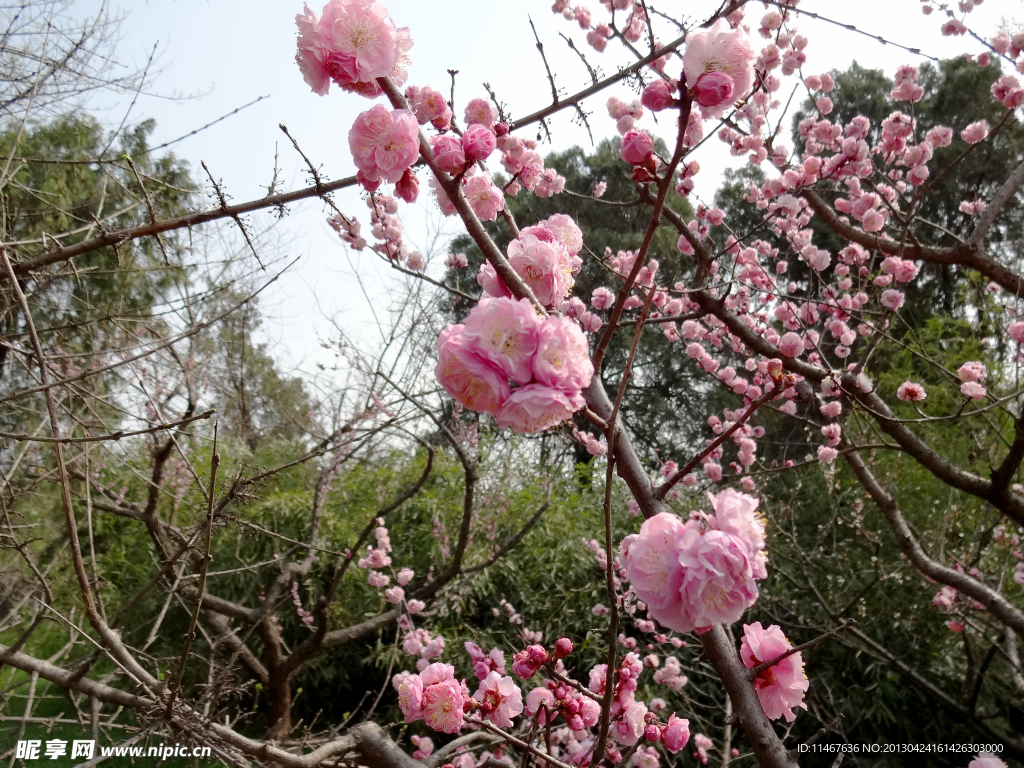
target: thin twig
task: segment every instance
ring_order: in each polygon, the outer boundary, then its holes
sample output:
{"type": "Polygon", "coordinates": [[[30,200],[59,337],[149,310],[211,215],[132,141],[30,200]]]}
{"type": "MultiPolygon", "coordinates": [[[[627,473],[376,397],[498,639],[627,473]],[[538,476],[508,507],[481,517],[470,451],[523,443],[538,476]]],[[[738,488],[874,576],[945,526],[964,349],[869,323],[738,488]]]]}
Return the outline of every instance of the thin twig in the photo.
{"type": "Polygon", "coordinates": [[[176,678],[171,691],[166,710],[166,716],[169,721],[173,713],[173,706],[180,687],[186,664],[190,646],[195,636],[196,628],[203,601],[208,567],[211,560],[210,554],[211,550],[216,477],[221,458],[217,452],[218,430],[216,423],[214,429],[211,462],[210,479],[208,489],[207,512],[205,523],[205,534],[204,553],[200,568],[200,573],[195,607],[182,651],[176,678]]]}

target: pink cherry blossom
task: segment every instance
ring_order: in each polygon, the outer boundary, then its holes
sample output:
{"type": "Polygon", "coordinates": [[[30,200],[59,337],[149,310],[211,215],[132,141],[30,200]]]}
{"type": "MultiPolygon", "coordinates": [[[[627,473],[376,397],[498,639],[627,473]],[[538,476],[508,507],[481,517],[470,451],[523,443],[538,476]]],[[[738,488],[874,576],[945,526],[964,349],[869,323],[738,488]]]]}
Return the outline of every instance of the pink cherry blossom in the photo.
{"type": "Polygon", "coordinates": [[[439,92],[428,86],[420,89],[410,101],[419,124],[424,124],[442,118],[449,109],[444,96],[439,92]]]}
{"type": "Polygon", "coordinates": [[[1024,322],[1020,321],[1017,321],[1009,324],[1006,331],[1013,340],[1019,343],[1024,343],[1024,322]]]}
{"type": "Polygon", "coordinates": [[[462,137],[462,144],[467,160],[474,162],[486,160],[494,150],[496,145],[496,137],[493,131],[489,127],[479,124],[473,124],[466,129],[462,137]]]}
{"type": "Polygon", "coordinates": [[[510,265],[530,288],[540,303],[546,307],[553,306],[568,295],[574,283],[568,254],[552,242],[545,242],[532,233],[524,231],[519,238],[510,243],[507,250],[510,265]]]}
{"type": "Polygon", "coordinates": [[[976,381],[967,381],[961,385],[960,392],[966,397],[973,400],[983,400],[987,393],[987,389],[983,385],[976,381]]]}
{"type": "Polygon", "coordinates": [[[633,165],[643,165],[651,155],[654,148],[653,139],[643,130],[630,130],[623,136],[620,151],[620,156],[624,161],[633,165]]]}
{"type": "MultiPolygon", "coordinates": [[[[785,718],[787,722],[793,722],[795,718],[794,707],[807,709],[804,696],[809,687],[809,682],[803,669],[802,654],[796,652],[760,673],[754,683],[758,698],[767,716],[771,719],[785,718]]],[[[777,658],[793,647],[778,626],[772,625],[765,630],[759,622],[744,626],[740,652],[744,665],[748,668],[753,668],[763,663],[777,658]]]]}
{"type": "Polygon", "coordinates": [[[333,0],[324,7],[320,25],[329,54],[326,61],[332,79],[340,88],[372,97],[381,93],[374,79],[390,75],[403,83],[408,62],[405,53],[413,46],[407,28],[397,29],[384,6],[371,0],[333,0]]]}
{"type": "MultiPolygon", "coordinates": [[[[615,298],[615,294],[608,288],[602,286],[597,288],[592,292],[591,301],[593,307],[598,310],[610,308],[614,304],[615,298]]],[[[1024,323],[1021,322],[1022,330],[1021,334],[1024,339],[1024,323]]]]}
{"type": "MultiPolygon", "coordinates": [[[[419,181],[411,167],[407,168],[404,172],[401,178],[395,187],[395,195],[408,203],[414,203],[418,197],[419,185],[419,181]]],[[[417,268],[410,265],[410,268],[417,268]]]]}
{"type": "Polygon", "coordinates": [[[544,221],[536,225],[550,233],[554,240],[564,246],[569,255],[575,257],[581,250],[583,246],[583,239],[582,232],[579,227],[570,216],[563,214],[554,214],[544,221]]]}
{"type": "Polygon", "coordinates": [[[553,708],[555,699],[553,693],[545,687],[539,687],[532,690],[527,694],[526,701],[525,710],[528,715],[533,716],[537,714],[543,706],[553,708]]]}
{"type": "Polygon", "coordinates": [[[779,349],[782,355],[786,357],[797,357],[804,351],[804,341],[796,332],[788,332],[782,336],[779,345],[779,349]]]}
{"type": "Polygon", "coordinates": [[[985,119],[972,123],[962,130],[960,134],[961,138],[968,144],[977,144],[984,140],[989,135],[989,126],[985,119]]]}
{"type": "Polygon", "coordinates": [[[711,71],[700,76],[695,85],[691,90],[694,100],[703,107],[713,109],[729,103],[733,101],[734,85],[732,78],[728,74],[721,72],[711,71]]]}
{"type": "Polygon", "coordinates": [[[509,378],[523,384],[528,383],[532,378],[532,360],[537,348],[541,320],[528,299],[492,298],[480,300],[467,317],[463,337],[467,349],[481,356],[509,378]]]}
{"type": "Polygon", "coordinates": [[[958,376],[962,382],[983,382],[986,378],[988,372],[986,367],[983,363],[976,361],[972,361],[963,364],[958,370],[958,376]]]}
{"type": "Polygon", "coordinates": [[[497,219],[498,213],[505,207],[504,195],[501,189],[494,184],[489,173],[481,173],[473,176],[466,180],[463,187],[463,193],[477,217],[484,221],[493,221],[497,219]]]}
{"type": "Polygon", "coordinates": [[[661,111],[672,105],[674,86],[664,80],[657,78],[647,85],[644,90],[641,99],[642,105],[655,112],[661,111]]]}
{"type": "Polygon", "coordinates": [[[569,393],[540,384],[535,383],[515,389],[503,405],[496,418],[499,428],[511,427],[515,431],[521,434],[533,434],[545,431],[554,427],[569,419],[577,411],[584,407],[585,401],[579,393],[569,393]]]}
{"type": "Polygon", "coordinates": [[[409,675],[400,685],[398,690],[399,704],[406,723],[414,722],[422,717],[423,694],[423,681],[419,675],[409,675]]]}
{"type": "Polygon", "coordinates": [[[589,345],[579,325],[567,318],[549,317],[542,322],[539,334],[537,351],[533,358],[532,367],[535,379],[539,382],[565,391],[579,391],[588,387],[594,372],[589,356],[589,345]]]}
{"type": "Polygon", "coordinates": [[[835,400],[819,406],[819,411],[825,418],[837,418],[842,412],[842,402],[835,400]]]}
{"type": "Polygon", "coordinates": [[[479,124],[487,128],[493,128],[498,118],[498,114],[496,109],[490,101],[480,98],[476,98],[469,101],[465,109],[464,118],[465,125],[479,124]]]}
{"type": "Polygon", "coordinates": [[[426,724],[435,730],[446,733],[457,733],[464,725],[463,707],[465,699],[461,684],[454,679],[454,668],[446,664],[436,663],[428,666],[420,674],[423,682],[422,715],[426,724]]]}
{"type": "Polygon", "coordinates": [[[443,135],[432,138],[431,142],[436,163],[439,169],[448,173],[456,173],[462,170],[466,163],[466,158],[462,143],[457,137],[443,135]]]}
{"type": "Polygon", "coordinates": [[[618,719],[611,724],[610,734],[614,740],[620,744],[629,746],[635,743],[643,735],[644,725],[644,718],[647,713],[647,706],[641,701],[633,700],[625,709],[618,719]]]}
{"type": "Polygon", "coordinates": [[[509,676],[502,676],[496,671],[492,671],[480,683],[478,689],[473,698],[481,704],[481,708],[488,719],[499,727],[512,727],[512,718],[523,712],[522,693],[520,689],[509,676]]]}
{"type": "Polygon", "coordinates": [[[923,400],[928,396],[923,386],[915,382],[905,381],[897,389],[897,396],[899,400],[910,402],[917,402],[923,400]]]}
{"type": "Polygon", "coordinates": [[[690,631],[717,623],[730,624],[738,620],[746,609],[753,605],[758,596],[752,554],[744,540],[723,531],[712,530],[704,532],[694,521],[687,525],[679,547],[679,562],[683,569],[683,577],[680,589],[683,609],[682,614],[672,623],[661,622],[664,626],[681,632],[690,631]]]}
{"type": "Polygon", "coordinates": [[[528,679],[537,673],[541,665],[532,658],[528,650],[522,650],[514,654],[512,666],[513,673],[522,679],[528,679]]]}
{"type": "Polygon", "coordinates": [[[712,528],[724,531],[741,539],[748,550],[753,575],[755,579],[767,578],[765,546],[765,528],[762,520],[757,514],[759,499],[731,488],[727,488],[717,494],[708,493],[708,498],[714,514],[707,522],[712,528]]]}
{"type": "Polygon", "coordinates": [[[433,753],[434,746],[432,741],[429,737],[417,735],[410,736],[411,743],[418,748],[411,754],[415,760],[424,761],[433,753]]]}
{"type": "Polygon", "coordinates": [[[955,603],[957,594],[956,589],[948,585],[940,589],[932,599],[932,605],[934,607],[946,610],[951,609],[955,603]]]}
{"type": "Polygon", "coordinates": [[[404,591],[399,585],[385,590],[385,596],[389,603],[394,604],[399,604],[404,598],[404,591]]]}
{"type": "Polygon", "coordinates": [[[899,309],[904,303],[905,297],[904,293],[895,289],[888,289],[883,292],[880,301],[883,307],[895,311],[899,309]]]}
{"type": "Polygon", "coordinates": [[[980,752],[975,759],[969,763],[968,768],[1007,768],[1006,763],[992,753],[986,752],[980,752]]]}
{"type": "Polygon", "coordinates": [[[372,191],[368,183],[383,181],[394,183],[399,181],[405,172],[417,159],[419,151],[419,130],[414,116],[407,110],[388,111],[383,105],[377,105],[358,116],[349,134],[349,144],[356,166],[362,174],[363,186],[372,191]]]}
{"type": "MultiPolygon", "coordinates": [[[[721,73],[731,78],[733,85],[732,98],[738,101],[746,98],[754,81],[753,63],[755,56],[748,37],[741,29],[732,29],[726,19],[720,18],[710,28],[688,35],[683,56],[683,68],[687,88],[694,89],[702,75],[712,72],[721,73]]],[[[724,106],[718,106],[716,110],[724,111],[724,106]]]]}
{"type": "Polygon", "coordinates": [[[648,605],[648,615],[663,625],[670,628],[682,610],[682,596],[680,592],[683,576],[678,554],[680,543],[684,533],[684,522],[671,513],[659,513],[644,521],[637,538],[630,543],[622,558],[622,562],[629,576],[630,582],[638,597],[648,605]]]}
{"type": "Polygon", "coordinates": [[[415,574],[413,570],[408,568],[403,568],[397,573],[396,580],[399,585],[404,587],[411,581],[415,574]]]}
{"type": "Polygon", "coordinates": [[[318,18],[310,10],[307,5],[302,12],[295,17],[298,33],[296,61],[305,81],[316,94],[323,95],[328,93],[331,79],[327,66],[327,59],[330,54],[327,44],[328,40],[321,31],[318,18]]]}
{"type": "Polygon", "coordinates": [[[451,396],[471,410],[495,416],[510,394],[507,375],[485,355],[479,354],[468,346],[465,338],[463,325],[449,325],[440,335],[437,342],[438,358],[435,373],[439,382],[451,396]]]}
{"type": "Polygon", "coordinates": [[[831,447],[822,445],[817,448],[817,459],[819,462],[827,464],[832,462],[838,455],[838,451],[831,447]]]}
{"type": "Polygon", "coordinates": [[[679,718],[673,713],[669,718],[668,722],[662,729],[661,736],[661,740],[666,749],[673,754],[677,753],[685,747],[690,738],[689,723],[687,719],[679,718]]]}

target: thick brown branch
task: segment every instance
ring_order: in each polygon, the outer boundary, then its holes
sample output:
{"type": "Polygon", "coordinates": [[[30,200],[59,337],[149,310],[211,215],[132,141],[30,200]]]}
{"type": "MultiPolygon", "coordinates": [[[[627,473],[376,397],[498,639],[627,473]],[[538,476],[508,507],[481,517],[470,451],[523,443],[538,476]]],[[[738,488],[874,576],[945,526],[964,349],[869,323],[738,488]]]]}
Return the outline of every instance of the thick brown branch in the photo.
{"type": "MultiPolygon", "coordinates": [[[[958,591],[982,604],[997,620],[1019,633],[1024,631],[1024,613],[1011,604],[1004,596],[969,575],[943,565],[930,557],[915,537],[893,497],[883,488],[857,451],[844,451],[843,456],[862,485],[885,517],[903,552],[920,573],[942,584],[954,587],[958,591]]],[[[852,447],[844,440],[840,445],[844,448],[852,447]]]]}

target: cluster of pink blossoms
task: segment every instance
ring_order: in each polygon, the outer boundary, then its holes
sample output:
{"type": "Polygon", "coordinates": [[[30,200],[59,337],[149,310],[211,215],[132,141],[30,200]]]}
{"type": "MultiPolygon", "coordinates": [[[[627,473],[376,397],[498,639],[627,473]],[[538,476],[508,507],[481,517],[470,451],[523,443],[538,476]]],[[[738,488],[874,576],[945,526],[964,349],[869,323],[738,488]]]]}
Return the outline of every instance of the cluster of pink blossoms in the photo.
{"type": "Polygon", "coordinates": [[[400,708],[407,723],[423,719],[430,728],[443,733],[457,733],[464,726],[464,708],[469,697],[465,682],[456,680],[454,666],[434,662],[417,674],[406,674],[401,680],[396,679],[400,708]]]}
{"type": "MultiPolygon", "coordinates": [[[[754,682],[759,701],[769,719],[778,719],[784,717],[787,722],[793,722],[796,718],[793,707],[808,709],[803,699],[810,685],[803,668],[802,654],[798,652],[790,655],[759,673],[754,682]]],[[[741,642],[740,655],[745,666],[751,669],[780,657],[793,647],[778,626],[772,625],[765,629],[759,621],[743,627],[744,634],[741,642]]]]}
{"type": "Polygon", "coordinates": [[[320,19],[305,5],[303,13],[296,16],[298,35],[296,61],[305,80],[315,93],[326,96],[332,80],[339,88],[373,98],[381,92],[375,80],[388,75],[398,83],[404,82],[409,62],[406,54],[412,46],[408,28],[396,28],[384,6],[372,0],[332,0],[324,6],[320,19]]]}
{"type": "Polygon", "coordinates": [[[682,632],[706,629],[715,623],[731,624],[739,619],[758,597],[756,581],[767,577],[763,526],[756,514],[758,500],[729,488],[714,496],[709,495],[714,515],[696,513],[685,522],[670,513],[661,513],[646,520],[638,533],[627,536],[620,545],[620,557],[635,594],[647,605],[648,615],[665,627],[682,632]]]}
{"type": "Polygon", "coordinates": [[[402,648],[406,654],[419,657],[417,664],[417,670],[422,672],[429,664],[431,659],[437,658],[444,652],[446,643],[443,635],[432,636],[424,627],[407,632],[403,639],[402,648]]]}
{"type": "MultiPolygon", "coordinates": [[[[407,110],[389,110],[381,105],[377,105],[358,116],[349,133],[349,145],[358,171],[357,177],[366,190],[373,192],[384,181],[409,188],[414,184],[411,167],[419,155],[419,128],[414,116],[407,110]]],[[[416,198],[409,191],[403,190],[399,196],[416,198]]]]}
{"type": "Polygon", "coordinates": [[[542,319],[529,301],[503,298],[483,298],[471,311],[464,325],[449,325],[438,338],[438,362],[434,371],[441,385],[459,402],[468,408],[495,417],[500,428],[510,427],[520,433],[531,434],[547,430],[563,422],[584,405],[582,390],[589,386],[593,373],[587,340],[579,326],[568,318],[551,316],[542,319]],[[510,388],[509,379],[518,386],[510,388]]]}
{"type": "Polygon", "coordinates": [[[497,672],[500,676],[505,674],[505,662],[504,653],[498,648],[492,648],[490,652],[486,653],[475,642],[467,641],[464,645],[466,652],[470,657],[474,672],[478,680],[483,680],[492,672],[497,672]]]}
{"type": "Polygon", "coordinates": [[[499,727],[511,727],[513,718],[523,712],[522,692],[510,676],[503,676],[497,671],[490,671],[480,682],[476,692],[471,698],[465,680],[456,680],[454,667],[439,662],[423,667],[417,675],[406,672],[396,675],[392,682],[398,693],[400,708],[407,724],[422,718],[429,727],[443,733],[457,733],[465,726],[465,713],[478,712],[499,727]]]}
{"type": "MultiPolygon", "coordinates": [[[[571,294],[574,284],[574,276],[582,266],[582,260],[578,255],[583,245],[582,233],[571,217],[561,214],[555,214],[538,224],[522,229],[519,237],[511,242],[507,249],[509,264],[531,290],[539,302],[546,308],[554,307],[571,294]]],[[[508,297],[512,294],[489,262],[484,262],[477,277],[485,297],[508,297]]]]}

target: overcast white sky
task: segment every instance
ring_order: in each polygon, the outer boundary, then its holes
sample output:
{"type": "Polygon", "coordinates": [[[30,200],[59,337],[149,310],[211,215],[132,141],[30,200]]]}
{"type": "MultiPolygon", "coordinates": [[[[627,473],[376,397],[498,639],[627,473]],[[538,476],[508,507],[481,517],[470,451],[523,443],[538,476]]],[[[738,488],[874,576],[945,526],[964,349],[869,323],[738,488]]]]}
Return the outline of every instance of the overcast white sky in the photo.
{"type": "MultiPolygon", "coordinates": [[[[151,116],[158,121],[154,143],[171,140],[263,95],[270,97],[210,129],[175,145],[174,150],[198,169],[203,159],[236,202],[262,196],[273,173],[275,149],[279,144],[285,189],[305,186],[304,167],[277,126],[284,122],[309,156],[333,179],[354,172],[346,137],[355,114],[370,107],[369,101],[334,90],[325,98],[309,92],[294,63],[295,40],[294,15],[302,9],[300,0],[113,0],[126,15],[121,55],[143,64],[156,43],[162,70],[154,91],[167,98],[141,95],[131,114],[130,122],[151,116]]],[[[615,55],[614,41],[603,56],[590,51],[578,26],[550,13],[551,0],[488,2],[477,0],[386,0],[395,23],[409,26],[415,43],[410,83],[448,87],[447,69],[460,70],[456,90],[457,114],[469,98],[486,95],[481,83],[488,82],[516,116],[547,105],[551,95],[527,20],[534,20],[560,87],[569,94],[590,82],[580,62],[559,37],[559,31],[571,37],[608,74],[624,59],[615,55]]],[[[318,338],[332,333],[326,317],[337,316],[355,332],[370,321],[366,301],[352,277],[355,270],[366,278],[370,295],[380,301],[394,275],[370,255],[348,255],[326,223],[322,204],[314,202],[296,206],[281,226],[283,249],[302,260],[261,302],[269,318],[267,334],[287,360],[307,367],[320,353],[318,338]]],[[[919,0],[804,0],[799,6],[941,58],[981,48],[965,38],[942,38],[937,15],[922,16],[919,0]]],[[[892,73],[899,64],[920,62],[920,57],[804,16],[798,27],[811,39],[805,74],[845,68],[854,60],[892,73]]],[[[1022,0],[986,0],[969,18],[971,28],[988,37],[1004,21],[1024,21],[1022,0]]],[[[713,140],[702,157],[697,193],[711,198],[723,168],[738,163],[713,140]]],[[[430,219],[429,196],[420,194],[423,205],[404,211],[412,243],[423,248],[430,219]]],[[[554,149],[590,143],[585,130],[572,124],[567,115],[552,122],[554,149]]],[[[691,14],[696,20],[719,3],[706,0],[655,2],[659,10],[691,14]]],[[[614,126],[604,107],[608,93],[588,104],[596,139],[614,133],[614,126]]],[[[355,192],[337,196],[339,206],[366,221],[366,206],[355,192]]],[[[107,106],[106,120],[118,124],[128,101],[107,106]]],[[[755,28],[764,8],[759,2],[749,4],[747,19],[755,28]]],[[[82,13],[98,5],[97,0],[78,0],[82,13]]],[[[585,0],[599,18],[603,12],[596,0],[585,0]]],[[[625,85],[613,93],[631,98],[625,85]]]]}

